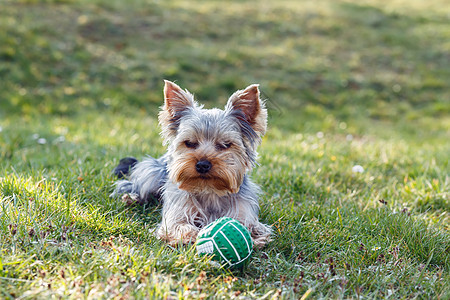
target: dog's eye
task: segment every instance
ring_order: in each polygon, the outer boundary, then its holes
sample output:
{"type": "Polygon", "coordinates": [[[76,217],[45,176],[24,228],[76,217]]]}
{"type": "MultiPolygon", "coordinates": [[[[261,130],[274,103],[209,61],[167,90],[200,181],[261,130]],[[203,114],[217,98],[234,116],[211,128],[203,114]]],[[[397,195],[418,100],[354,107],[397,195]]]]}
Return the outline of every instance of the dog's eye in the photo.
{"type": "Polygon", "coordinates": [[[194,149],[198,147],[198,143],[194,142],[186,141],[184,143],[187,148],[189,148],[194,149]]]}
{"type": "Polygon", "coordinates": [[[220,143],[216,144],[216,148],[219,150],[224,150],[229,149],[232,145],[232,143],[230,142],[226,142],[228,143],[220,143]]]}

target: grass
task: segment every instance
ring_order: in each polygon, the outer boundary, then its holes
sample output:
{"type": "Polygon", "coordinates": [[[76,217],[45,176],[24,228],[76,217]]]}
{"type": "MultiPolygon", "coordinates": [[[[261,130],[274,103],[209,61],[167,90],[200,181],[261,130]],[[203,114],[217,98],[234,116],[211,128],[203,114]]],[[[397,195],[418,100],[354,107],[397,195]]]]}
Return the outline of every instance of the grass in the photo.
{"type": "Polygon", "coordinates": [[[449,185],[450,121],[449,7],[443,0],[415,1],[239,1],[129,1],[22,0],[1,2],[0,20],[0,298],[267,298],[388,298],[448,299],[450,295],[449,185]],[[172,79],[195,94],[208,107],[223,106],[229,94],[251,83],[260,83],[269,109],[269,130],[260,149],[260,165],[251,175],[265,190],[261,200],[261,220],[274,227],[273,241],[264,249],[256,251],[245,272],[218,270],[196,256],[194,247],[171,249],[150,234],[160,219],[160,206],[127,207],[121,202],[108,197],[114,181],[111,171],[122,156],[158,156],[164,153],[156,117],[161,104],[163,79],[172,79]],[[352,172],[354,165],[362,165],[364,173],[352,172]]]}

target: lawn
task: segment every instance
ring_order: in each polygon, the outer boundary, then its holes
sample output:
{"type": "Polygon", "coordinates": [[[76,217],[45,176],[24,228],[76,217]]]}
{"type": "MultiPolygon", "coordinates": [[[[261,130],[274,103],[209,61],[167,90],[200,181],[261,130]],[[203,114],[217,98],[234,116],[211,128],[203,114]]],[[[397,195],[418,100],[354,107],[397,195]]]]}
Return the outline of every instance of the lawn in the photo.
{"type": "Polygon", "coordinates": [[[134,298],[339,299],[375,298],[398,299],[450,299],[450,7],[445,0],[286,1],[14,0],[0,0],[0,298],[87,298],[134,298]],[[196,255],[194,247],[170,248],[151,234],[160,219],[161,206],[127,206],[119,200],[109,198],[115,178],[111,172],[122,156],[158,156],[165,153],[156,116],[162,101],[163,79],[168,79],[191,91],[207,107],[222,107],[234,91],[258,82],[269,111],[269,129],[260,148],[260,163],[251,176],[262,188],[260,220],[274,228],[273,242],[255,252],[248,267],[242,271],[218,269],[196,255]]]}

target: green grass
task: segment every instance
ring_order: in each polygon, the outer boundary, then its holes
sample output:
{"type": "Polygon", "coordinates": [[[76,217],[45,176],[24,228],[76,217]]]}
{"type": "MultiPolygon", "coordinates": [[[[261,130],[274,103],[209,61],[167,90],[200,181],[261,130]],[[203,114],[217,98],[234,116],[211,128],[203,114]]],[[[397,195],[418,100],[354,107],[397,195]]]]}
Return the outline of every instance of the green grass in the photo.
{"type": "Polygon", "coordinates": [[[450,129],[450,8],[444,0],[384,1],[163,1],[51,0],[2,1],[0,14],[0,298],[177,298],[322,298],[449,299],[450,293],[449,173],[450,129]],[[269,109],[269,130],[260,149],[260,165],[251,175],[263,188],[260,219],[274,228],[273,241],[264,249],[256,251],[248,268],[243,273],[217,269],[195,255],[194,247],[172,249],[151,235],[160,218],[160,206],[129,207],[109,197],[114,179],[111,172],[122,156],[158,156],[164,153],[157,122],[157,111],[162,102],[163,79],[173,80],[196,95],[208,107],[223,106],[231,92],[259,82],[269,109]],[[362,165],[364,173],[351,172],[354,165],[362,165]]]}

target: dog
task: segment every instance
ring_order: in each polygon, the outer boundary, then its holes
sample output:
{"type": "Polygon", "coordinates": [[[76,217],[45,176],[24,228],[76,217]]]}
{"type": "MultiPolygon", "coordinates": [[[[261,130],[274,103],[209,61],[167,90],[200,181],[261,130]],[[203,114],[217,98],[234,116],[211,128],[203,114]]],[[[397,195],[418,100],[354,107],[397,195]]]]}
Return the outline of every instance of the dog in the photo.
{"type": "Polygon", "coordinates": [[[167,148],[167,153],[158,159],[149,157],[139,163],[133,158],[125,158],[116,169],[116,174],[120,177],[127,174],[130,166],[129,176],[116,182],[113,197],[121,196],[126,203],[146,203],[155,198],[162,202],[162,220],[156,231],[156,236],[171,245],[194,243],[200,229],[219,218],[225,216],[236,219],[249,229],[255,246],[260,248],[270,241],[271,228],[258,221],[260,187],[251,181],[248,174],[256,164],[258,155],[257,151],[267,127],[267,111],[264,104],[260,99],[259,85],[255,84],[234,93],[229,99],[224,109],[205,109],[195,101],[193,95],[172,82],[165,80],[164,93],[164,103],[158,117],[160,126],[162,130],[161,135],[167,148]]]}

